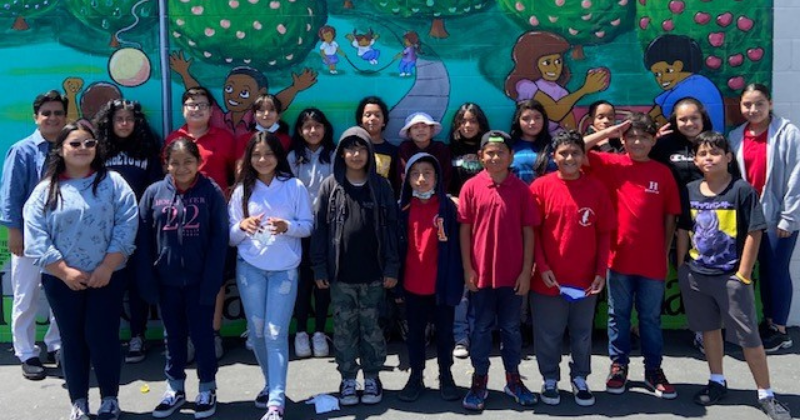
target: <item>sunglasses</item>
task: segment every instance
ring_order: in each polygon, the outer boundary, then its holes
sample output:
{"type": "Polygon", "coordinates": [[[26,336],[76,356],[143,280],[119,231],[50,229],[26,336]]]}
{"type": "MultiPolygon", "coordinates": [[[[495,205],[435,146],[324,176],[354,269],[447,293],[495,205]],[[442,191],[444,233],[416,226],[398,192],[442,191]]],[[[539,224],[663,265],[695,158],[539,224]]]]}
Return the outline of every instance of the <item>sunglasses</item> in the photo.
{"type": "Polygon", "coordinates": [[[52,115],[58,117],[62,117],[66,115],[65,111],[61,110],[44,110],[39,112],[39,115],[46,117],[50,117],[52,115]]]}
{"type": "Polygon", "coordinates": [[[93,139],[87,139],[82,142],[80,141],[73,141],[68,143],[68,144],[71,148],[76,149],[80,148],[82,144],[86,149],[92,149],[96,147],[98,142],[97,140],[93,139]]]}

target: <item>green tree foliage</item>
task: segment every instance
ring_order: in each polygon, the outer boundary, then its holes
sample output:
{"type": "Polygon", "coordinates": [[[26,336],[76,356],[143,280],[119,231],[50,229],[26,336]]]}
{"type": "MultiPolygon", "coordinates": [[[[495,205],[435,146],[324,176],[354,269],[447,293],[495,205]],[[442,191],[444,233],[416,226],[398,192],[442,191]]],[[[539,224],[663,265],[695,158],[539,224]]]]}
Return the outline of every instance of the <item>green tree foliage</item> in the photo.
{"type": "Polygon", "coordinates": [[[23,1],[7,0],[0,0],[0,18],[15,18],[12,29],[17,30],[26,30],[30,27],[25,19],[43,14],[53,9],[58,4],[59,0],[27,0],[23,1]]]}
{"type": "Polygon", "coordinates": [[[155,16],[158,11],[158,5],[156,0],[65,0],[66,8],[77,20],[90,27],[110,34],[109,46],[117,48],[120,44],[116,34],[121,30],[129,28],[138,23],[141,19],[155,16]]]}
{"type": "Polygon", "coordinates": [[[458,16],[478,12],[487,8],[492,4],[487,0],[378,0],[372,2],[374,6],[381,10],[388,15],[395,15],[408,18],[416,17],[432,19],[429,34],[432,38],[447,38],[449,34],[446,29],[444,23],[444,17],[453,16],[458,16]]]}

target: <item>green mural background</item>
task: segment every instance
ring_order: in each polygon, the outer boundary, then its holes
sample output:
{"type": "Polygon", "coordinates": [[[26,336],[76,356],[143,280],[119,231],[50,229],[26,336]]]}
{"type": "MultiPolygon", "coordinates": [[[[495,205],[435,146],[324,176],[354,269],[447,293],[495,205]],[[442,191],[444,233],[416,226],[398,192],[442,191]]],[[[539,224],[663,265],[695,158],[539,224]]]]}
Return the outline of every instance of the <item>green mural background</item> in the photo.
{"type": "MultiPolygon", "coordinates": [[[[39,93],[53,88],[64,91],[71,101],[70,119],[90,119],[103,102],[120,97],[141,101],[152,125],[162,133],[180,126],[180,96],[186,84],[200,83],[210,89],[235,122],[257,95],[246,92],[228,76],[232,69],[244,66],[259,70],[267,80],[266,90],[291,103],[283,118],[289,125],[305,106],[319,107],[333,120],[337,134],[354,122],[355,105],[365,95],[379,94],[391,107],[387,138],[395,143],[404,117],[414,111],[425,111],[442,121],[447,133],[454,110],[465,101],[476,101],[485,110],[493,128],[508,130],[515,99],[526,94],[517,80],[530,80],[541,55],[541,43],[527,41],[545,35],[565,41],[567,48],[558,54],[572,77],[556,82],[579,99],[570,107],[556,101],[547,111],[560,116],[562,126],[582,126],[587,104],[602,98],[615,103],[622,119],[629,110],[653,111],[655,98],[664,92],[644,60],[649,45],[660,35],[678,35],[695,43],[703,55],[694,73],[712,81],[725,108],[725,123],[728,129],[739,121],[736,97],[745,83],[772,81],[772,0],[763,0],[347,0],[168,0],[166,33],[159,30],[159,2],[155,0],[0,0],[0,80],[5,94],[0,95],[0,153],[33,130],[31,101],[39,93]],[[403,50],[418,45],[414,69],[403,61],[403,50]],[[323,43],[339,46],[326,58],[323,43]],[[162,49],[170,54],[163,60],[159,53],[162,49]]],[[[668,327],[684,327],[676,282],[669,281],[663,319],[668,327]]],[[[235,287],[231,284],[226,309],[226,332],[233,333],[244,326],[235,287]]],[[[9,340],[11,289],[4,274],[0,315],[0,342],[9,340]]],[[[0,262],[7,271],[4,231],[0,235],[0,262]]]]}

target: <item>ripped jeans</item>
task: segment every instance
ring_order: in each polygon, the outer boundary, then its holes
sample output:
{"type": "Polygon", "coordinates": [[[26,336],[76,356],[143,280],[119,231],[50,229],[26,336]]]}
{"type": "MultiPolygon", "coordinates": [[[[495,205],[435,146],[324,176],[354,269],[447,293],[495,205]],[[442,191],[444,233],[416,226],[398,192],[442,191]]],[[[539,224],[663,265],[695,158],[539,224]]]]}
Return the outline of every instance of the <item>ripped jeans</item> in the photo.
{"type": "Polygon", "coordinates": [[[286,382],[289,357],[288,332],[296,298],[298,282],[298,274],[297,269],[281,271],[266,271],[249,264],[238,256],[236,279],[256,357],[262,371],[269,394],[268,406],[284,407],[286,382]]]}

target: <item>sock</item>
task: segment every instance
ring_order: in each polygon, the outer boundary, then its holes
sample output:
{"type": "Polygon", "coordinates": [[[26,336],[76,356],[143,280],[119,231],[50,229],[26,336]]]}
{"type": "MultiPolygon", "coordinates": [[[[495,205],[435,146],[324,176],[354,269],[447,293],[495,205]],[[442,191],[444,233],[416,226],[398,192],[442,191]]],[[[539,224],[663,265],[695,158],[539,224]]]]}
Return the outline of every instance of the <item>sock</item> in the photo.
{"type": "Polygon", "coordinates": [[[711,374],[710,377],[710,381],[716,382],[717,383],[721,385],[726,385],[726,381],[724,375],[722,374],[711,374]]]}
{"type": "Polygon", "coordinates": [[[761,400],[768,398],[774,398],[774,393],[771,388],[767,388],[769,389],[758,389],[758,399],[761,400]]]}
{"type": "Polygon", "coordinates": [[[549,386],[555,386],[557,384],[557,380],[553,379],[546,379],[545,382],[546,385],[549,386]]]}

